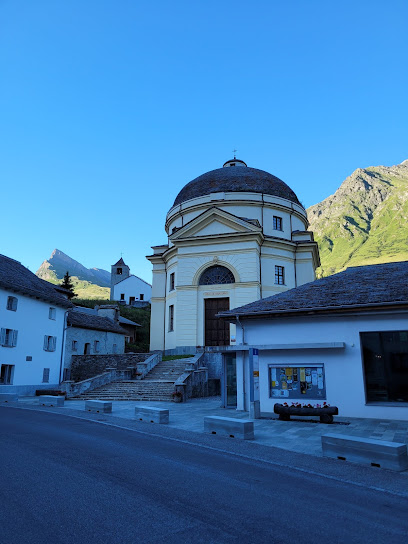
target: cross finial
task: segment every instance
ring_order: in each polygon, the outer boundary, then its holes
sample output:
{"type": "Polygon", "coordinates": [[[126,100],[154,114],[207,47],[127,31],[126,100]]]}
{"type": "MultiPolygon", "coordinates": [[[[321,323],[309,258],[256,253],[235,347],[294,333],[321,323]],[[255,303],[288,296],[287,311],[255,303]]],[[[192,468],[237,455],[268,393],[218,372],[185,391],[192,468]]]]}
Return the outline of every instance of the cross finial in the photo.
{"type": "Polygon", "coordinates": [[[233,151],[234,155],[234,159],[236,159],[236,154],[237,150],[235,148],[233,151]]]}
{"type": "Polygon", "coordinates": [[[121,259],[123,256],[123,252],[121,252],[121,259]]]}

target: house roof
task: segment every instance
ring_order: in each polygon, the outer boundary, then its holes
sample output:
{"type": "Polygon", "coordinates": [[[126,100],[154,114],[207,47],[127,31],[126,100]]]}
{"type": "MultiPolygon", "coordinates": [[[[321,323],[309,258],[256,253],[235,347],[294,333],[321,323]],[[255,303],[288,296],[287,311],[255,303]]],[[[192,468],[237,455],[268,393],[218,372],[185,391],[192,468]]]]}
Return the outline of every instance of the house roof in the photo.
{"type": "MultiPolygon", "coordinates": [[[[75,306],[72,310],[72,311],[77,313],[78,312],[85,313],[91,315],[98,316],[98,312],[96,308],[91,308],[79,306],[75,306]]],[[[141,325],[136,322],[133,321],[121,316],[119,316],[119,323],[123,323],[122,324],[136,327],[140,327],[141,325]]]]}
{"type": "Polygon", "coordinates": [[[130,274],[128,277],[124,278],[115,284],[115,286],[118,285],[123,282],[133,277],[138,279],[150,287],[151,287],[151,284],[150,284],[141,278],[133,274],[130,274]]]}
{"type": "Polygon", "coordinates": [[[73,305],[64,295],[65,290],[38,277],[19,262],[4,255],[0,255],[0,287],[10,291],[18,292],[31,297],[40,299],[53,304],[67,308],[71,308],[73,305]]]}
{"type": "Polygon", "coordinates": [[[127,335],[127,331],[121,328],[119,324],[108,318],[88,313],[75,310],[68,311],[68,325],[72,327],[111,332],[127,335]]]}
{"type": "Polygon", "coordinates": [[[262,193],[283,198],[302,206],[296,195],[287,184],[275,176],[265,171],[245,166],[238,167],[225,167],[213,170],[198,177],[186,184],[177,196],[174,202],[174,206],[182,203],[188,200],[213,193],[222,192],[247,192],[262,193]]]}
{"type": "Polygon", "coordinates": [[[349,268],[342,272],[320,279],[286,291],[219,314],[220,317],[246,316],[253,317],[264,315],[283,314],[329,312],[351,309],[366,309],[378,307],[408,305],[408,261],[354,267],[349,268]]]}

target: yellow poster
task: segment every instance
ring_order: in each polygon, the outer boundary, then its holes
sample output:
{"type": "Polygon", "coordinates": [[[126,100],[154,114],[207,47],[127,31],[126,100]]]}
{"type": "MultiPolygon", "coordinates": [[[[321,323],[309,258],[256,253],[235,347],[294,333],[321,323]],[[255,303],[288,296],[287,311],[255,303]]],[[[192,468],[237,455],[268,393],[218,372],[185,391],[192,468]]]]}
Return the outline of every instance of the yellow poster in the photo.
{"type": "Polygon", "coordinates": [[[292,376],[292,368],[289,368],[289,367],[285,369],[286,375],[288,376],[292,376]]]}
{"type": "Polygon", "coordinates": [[[305,378],[305,368],[300,368],[300,381],[302,382],[306,381],[305,378]]]}
{"type": "Polygon", "coordinates": [[[285,390],[287,389],[287,383],[286,382],[282,382],[282,389],[285,390]]]}

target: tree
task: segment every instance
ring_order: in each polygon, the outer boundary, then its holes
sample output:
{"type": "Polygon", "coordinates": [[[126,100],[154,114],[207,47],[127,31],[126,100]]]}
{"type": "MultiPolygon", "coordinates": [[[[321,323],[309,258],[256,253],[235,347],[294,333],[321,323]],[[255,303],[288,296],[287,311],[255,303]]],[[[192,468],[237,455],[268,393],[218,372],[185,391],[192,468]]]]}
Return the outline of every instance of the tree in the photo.
{"type": "Polygon", "coordinates": [[[67,271],[60,286],[61,287],[71,292],[68,294],[68,298],[71,299],[77,295],[74,291],[74,286],[71,280],[71,278],[68,271],[67,271]]]}

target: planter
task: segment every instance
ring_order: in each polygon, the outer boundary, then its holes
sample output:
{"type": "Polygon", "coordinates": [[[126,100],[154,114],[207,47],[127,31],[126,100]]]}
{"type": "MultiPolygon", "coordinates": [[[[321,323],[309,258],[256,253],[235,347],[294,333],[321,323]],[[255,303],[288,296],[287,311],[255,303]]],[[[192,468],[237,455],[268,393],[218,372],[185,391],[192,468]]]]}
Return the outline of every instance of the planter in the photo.
{"type": "Polygon", "coordinates": [[[280,420],[289,421],[291,415],[296,416],[317,416],[320,418],[320,422],[328,424],[333,423],[333,416],[338,414],[338,407],[334,406],[322,407],[319,408],[309,407],[285,406],[278,403],[274,405],[274,413],[278,414],[280,420]]]}

